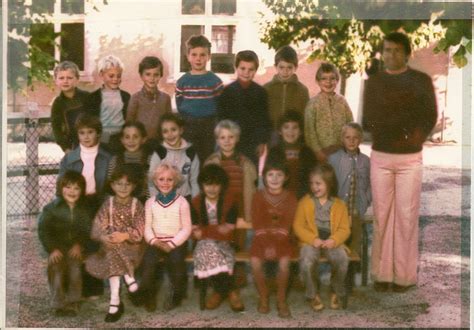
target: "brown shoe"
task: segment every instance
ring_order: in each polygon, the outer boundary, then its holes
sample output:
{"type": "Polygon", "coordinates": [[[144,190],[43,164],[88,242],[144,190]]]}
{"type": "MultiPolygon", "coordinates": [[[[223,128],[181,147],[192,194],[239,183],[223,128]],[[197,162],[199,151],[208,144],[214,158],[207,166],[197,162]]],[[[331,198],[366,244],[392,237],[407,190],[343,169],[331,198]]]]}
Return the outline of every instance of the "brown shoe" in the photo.
{"type": "Polygon", "coordinates": [[[392,291],[398,293],[404,293],[410,289],[410,288],[414,287],[414,285],[410,285],[406,286],[399,285],[394,283],[393,285],[392,283],[392,291]]]}
{"type": "Polygon", "coordinates": [[[341,307],[341,305],[339,299],[335,293],[332,293],[331,295],[330,304],[330,308],[333,309],[340,309],[341,307]]]}
{"type": "Polygon", "coordinates": [[[380,292],[387,292],[389,289],[390,283],[388,282],[374,282],[373,286],[375,291],[380,292]]]}
{"type": "Polygon", "coordinates": [[[324,305],[321,300],[321,299],[319,295],[316,295],[314,299],[312,300],[311,305],[312,309],[315,311],[319,311],[323,310],[325,306],[324,305]]]}
{"type": "Polygon", "coordinates": [[[242,302],[241,301],[239,293],[237,290],[236,290],[229,292],[229,301],[231,309],[235,312],[240,312],[244,310],[245,308],[242,302]]]}
{"type": "Polygon", "coordinates": [[[144,304],[144,306],[147,312],[152,312],[156,311],[157,307],[157,305],[156,298],[153,299],[149,298],[144,304]]]}
{"type": "Polygon", "coordinates": [[[281,318],[289,318],[291,317],[291,313],[288,306],[286,302],[282,301],[284,302],[278,302],[277,304],[278,316],[281,318]]]}
{"type": "Polygon", "coordinates": [[[218,308],[222,302],[222,296],[216,292],[214,292],[206,301],[205,308],[211,310],[218,308]]]}
{"type": "Polygon", "coordinates": [[[269,297],[260,297],[258,307],[258,312],[264,314],[268,314],[270,311],[269,303],[268,298],[269,297]]]}

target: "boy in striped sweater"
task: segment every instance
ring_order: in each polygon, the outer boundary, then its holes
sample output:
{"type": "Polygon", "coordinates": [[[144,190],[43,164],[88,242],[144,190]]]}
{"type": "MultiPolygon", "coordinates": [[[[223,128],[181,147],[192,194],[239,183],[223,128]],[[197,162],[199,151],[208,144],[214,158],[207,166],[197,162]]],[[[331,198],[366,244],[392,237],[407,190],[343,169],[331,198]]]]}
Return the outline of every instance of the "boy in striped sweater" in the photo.
{"type": "Polygon", "coordinates": [[[201,35],[197,36],[193,36],[186,42],[187,50],[187,59],[191,66],[191,70],[178,79],[176,86],[176,98],[177,110],[183,117],[185,121],[184,138],[193,144],[196,150],[199,159],[204,160],[214,151],[214,144],[213,131],[216,120],[216,99],[221,93],[223,88],[223,84],[220,78],[212,72],[206,70],[206,65],[210,58],[210,52],[211,44],[205,36],[201,35]]]}

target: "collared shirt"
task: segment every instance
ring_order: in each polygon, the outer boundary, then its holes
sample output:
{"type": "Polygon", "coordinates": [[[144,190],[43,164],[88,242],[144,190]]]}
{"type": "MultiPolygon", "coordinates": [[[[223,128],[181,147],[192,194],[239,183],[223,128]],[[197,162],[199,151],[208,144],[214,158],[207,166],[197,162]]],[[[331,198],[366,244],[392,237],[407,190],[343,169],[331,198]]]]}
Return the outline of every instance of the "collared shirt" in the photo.
{"type": "Polygon", "coordinates": [[[121,128],[125,122],[122,111],[124,104],[121,97],[120,90],[108,90],[103,88],[101,91],[102,95],[102,100],[100,114],[100,119],[103,126],[103,131],[101,137],[102,142],[108,143],[110,135],[114,134],[120,131],[121,128]]]}
{"type": "Polygon", "coordinates": [[[317,227],[319,231],[326,231],[330,232],[330,216],[331,208],[333,204],[333,200],[329,198],[324,205],[321,204],[318,198],[314,198],[315,206],[315,219],[316,227],[317,227]]]}
{"type": "Polygon", "coordinates": [[[157,193],[156,197],[156,201],[157,201],[165,205],[171,202],[176,196],[176,190],[173,190],[173,191],[166,195],[165,195],[160,192],[157,193]]]}

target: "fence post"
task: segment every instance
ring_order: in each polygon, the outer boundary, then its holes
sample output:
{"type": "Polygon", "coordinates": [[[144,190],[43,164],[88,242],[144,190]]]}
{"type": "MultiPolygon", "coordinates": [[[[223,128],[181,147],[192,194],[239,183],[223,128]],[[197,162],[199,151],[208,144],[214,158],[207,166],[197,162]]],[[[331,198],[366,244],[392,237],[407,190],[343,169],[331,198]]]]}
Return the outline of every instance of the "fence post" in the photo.
{"type": "Polygon", "coordinates": [[[26,163],[28,171],[28,174],[26,178],[26,191],[25,195],[27,203],[27,210],[29,214],[35,214],[39,212],[39,159],[38,155],[39,141],[38,118],[38,104],[35,102],[28,102],[27,106],[28,110],[28,118],[25,118],[26,132],[25,136],[26,148],[26,163]]]}

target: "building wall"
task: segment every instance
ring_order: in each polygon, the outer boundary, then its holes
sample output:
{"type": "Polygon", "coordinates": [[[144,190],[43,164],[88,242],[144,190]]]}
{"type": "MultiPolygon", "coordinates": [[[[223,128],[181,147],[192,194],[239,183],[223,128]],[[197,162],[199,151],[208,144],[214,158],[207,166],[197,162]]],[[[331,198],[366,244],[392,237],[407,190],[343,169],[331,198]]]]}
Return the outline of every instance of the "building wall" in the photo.
{"type": "MultiPolygon", "coordinates": [[[[125,69],[123,75],[121,88],[133,94],[142,87],[138,71],[138,64],[143,57],[149,55],[158,56],[164,62],[164,75],[160,82],[160,89],[172,95],[176,80],[180,77],[179,66],[180,33],[182,24],[211,24],[218,25],[224,22],[237,25],[233,53],[246,49],[253,49],[260,57],[260,66],[255,79],[260,84],[270,81],[275,73],[273,64],[274,50],[270,50],[259,39],[259,12],[268,11],[261,2],[256,0],[237,0],[237,13],[233,16],[216,16],[196,17],[181,15],[180,1],[167,0],[163,1],[143,0],[135,2],[115,0],[100,8],[100,11],[89,11],[85,17],[85,70],[81,76],[80,89],[93,90],[100,87],[101,83],[96,71],[96,64],[100,57],[110,54],[118,56],[124,63],[125,69]]],[[[413,67],[429,74],[433,79],[436,89],[440,113],[444,110],[448,75],[448,57],[445,53],[435,54],[431,48],[415,52],[409,64],[413,67]]],[[[33,91],[28,91],[27,95],[16,95],[15,102],[11,91],[8,96],[8,112],[24,112],[26,101],[37,102],[42,116],[49,116],[51,104],[58,91],[54,86],[36,85],[33,91]]],[[[319,90],[314,78],[320,62],[307,63],[305,59],[309,49],[302,46],[298,51],[300,55],[300,64],[297,71],[300,80],[309,88],[311,97],[316,95],[319,90]]],[[[355,120],[361,121],[361,100],[363,89],[364,76],[357,74],[347,80],[346,97],[354,113],[355,120]]],[[[226,84],[234,79],[233,74],[219,74],[226,84]]],[[[455,86],[457,82],[449,82],[450,86],[455,86]]]]}

